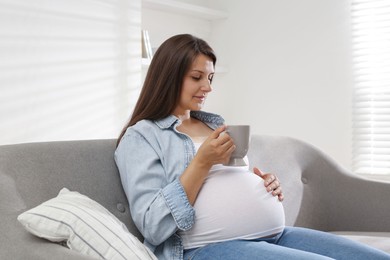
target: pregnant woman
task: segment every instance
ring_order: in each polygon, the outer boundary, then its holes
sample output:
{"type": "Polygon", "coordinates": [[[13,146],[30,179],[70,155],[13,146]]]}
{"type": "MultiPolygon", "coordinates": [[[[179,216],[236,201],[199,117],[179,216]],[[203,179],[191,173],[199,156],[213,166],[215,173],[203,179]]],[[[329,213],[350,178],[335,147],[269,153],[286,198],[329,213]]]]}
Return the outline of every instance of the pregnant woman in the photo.
{"type": "Polygon", "coordinates": [[[155,54],[150,66],[139,98],[129,122],[121,133],[115,154],[115,158],[121,177],[122,184],[128,199],[133,220],[145,239],[144,243],[161,259],[312,259],[390,259],[388,254],[331,234],[313,230],[293,227],[284,227],[283,194],[278,180],[274,174],[265,174],[255,167],[252,173],[247,167],[224,166],[228,161],[235,147],[233,140],[225,132],[224,119],[218,115],[201,111],[208,94],[212,91],[212,82],[216,60],[214,52],[206,42],[191,35],[184,34],[171,37],[162,44],[155,54]]]}

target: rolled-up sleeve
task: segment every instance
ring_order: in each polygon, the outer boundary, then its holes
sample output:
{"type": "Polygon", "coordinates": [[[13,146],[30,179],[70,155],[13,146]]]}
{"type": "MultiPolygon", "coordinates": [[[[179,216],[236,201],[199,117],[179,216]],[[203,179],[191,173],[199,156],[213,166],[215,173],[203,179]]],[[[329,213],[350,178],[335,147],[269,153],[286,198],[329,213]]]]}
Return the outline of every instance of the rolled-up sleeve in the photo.
{"type": "Polygon", "coordinates": [[[148,242],[156,246],[162,243],[175,233],[178,229],[183,230],[187,230],[191,228],[194,222],[195,212],[193,208],[189,202],[183,187],[180,182],[178,176],[173,181],[169,182],[160,159],[164,156],[154,140],[150,140],[142,134],[130,128],[122,139],[115,153],[115,160],[119,170],[123,187],[128,199],[133,220],[137,227],[148,242]]]}
{"type": "Polygon", "coordinates": [[[184,231],[190,229],[194,222],[194,213],[195,213],[193,208],[190,204],[187,197],[183,187],[178,178],[174,182],[167,186],[161,191],[165,199],[167,205],[170,210],[172,215],[175,220],[176,224],[179,229],[184,231]]]}

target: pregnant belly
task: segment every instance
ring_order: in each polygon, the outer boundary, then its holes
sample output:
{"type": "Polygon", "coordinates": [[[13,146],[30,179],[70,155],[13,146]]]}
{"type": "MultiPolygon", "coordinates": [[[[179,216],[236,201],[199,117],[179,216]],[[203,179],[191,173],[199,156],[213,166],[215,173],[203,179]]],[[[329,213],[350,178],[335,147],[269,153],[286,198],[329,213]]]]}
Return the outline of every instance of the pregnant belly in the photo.
{"type": "Polygon", "coordinates": [[[179,232],[184,244],[184,248],[188,249],[202,246],[212,243],[236,239],[253,239],[272,235],[282,231],[285,223],[284,210],[281,202],[265,190],[263,179],[244,168],[236,167],[227,167],[217,164],[206,180],[198,196],[194,207],[196,212],[195,219],[195,223],[189,231],[179,232]]]}

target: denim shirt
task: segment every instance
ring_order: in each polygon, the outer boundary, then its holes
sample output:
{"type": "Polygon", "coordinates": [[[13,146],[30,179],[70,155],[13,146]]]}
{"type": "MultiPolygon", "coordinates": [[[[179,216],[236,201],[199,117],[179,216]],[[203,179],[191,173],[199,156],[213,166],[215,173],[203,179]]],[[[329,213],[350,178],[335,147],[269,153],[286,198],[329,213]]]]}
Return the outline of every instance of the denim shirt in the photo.
{"type": "MultiPolygon", "coordinates": [[[[128,128],[115,151],[115,160],[119,170],[122,184],[128,199],[132,217],[135,224],[144,237],[144,242],[155,254],[160,259],[183,259],[183,248],[181,238],[175,233],[179,230],[187,231],[194,225],[195,211],[189,202],[179,178],[195,155],[195,148],[191,139],[188,135],[179,132],[176,128],[182,122],[176,117],[172,115],[163,119],[154,121],[148,120],[143,120],[128,128]]],[[[225,122],[219,115],[200,111],[193,111],[190,116],[200,120],[214,130],[225,122]]]]}

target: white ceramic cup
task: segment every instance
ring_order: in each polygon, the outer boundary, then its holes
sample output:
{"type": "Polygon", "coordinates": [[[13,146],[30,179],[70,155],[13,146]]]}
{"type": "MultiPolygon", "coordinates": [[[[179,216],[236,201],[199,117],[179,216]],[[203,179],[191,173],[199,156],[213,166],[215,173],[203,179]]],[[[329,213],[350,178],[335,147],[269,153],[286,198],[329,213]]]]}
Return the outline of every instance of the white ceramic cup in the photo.
{"type": "Polygon", "coordinates": [[[250,126],[248,125],[228,125],[226,131],[226,133],[230,135],[233,140],[236,147],[231,156],[229,162],[224,165],[229,166],[245,166],[247,165],[245,161],[244,162],[244,157],[246,156],[249,148],[250,134],[250,126]]]}

